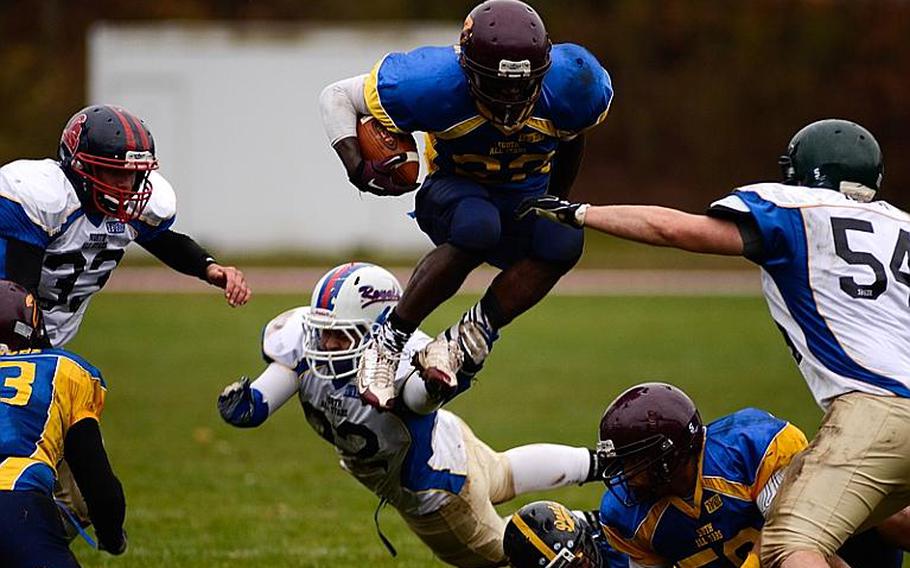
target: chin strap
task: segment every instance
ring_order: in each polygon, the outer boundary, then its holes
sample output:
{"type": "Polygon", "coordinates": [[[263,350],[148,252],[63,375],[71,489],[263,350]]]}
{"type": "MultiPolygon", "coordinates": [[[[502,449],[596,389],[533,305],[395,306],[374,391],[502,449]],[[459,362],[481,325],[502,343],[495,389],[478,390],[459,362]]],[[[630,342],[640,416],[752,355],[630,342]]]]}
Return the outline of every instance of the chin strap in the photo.
{"type": "Polygon", "coordinates": [[[397,551],[388,538],[383,533],[380,527],[379,518],[380,512],[388,502],[388,501],[385,497],[381,498],[377,507],[374,513],[374,522],[378,537],[382,543],[386,548],[392,557],[397,557],[397,551]]]}

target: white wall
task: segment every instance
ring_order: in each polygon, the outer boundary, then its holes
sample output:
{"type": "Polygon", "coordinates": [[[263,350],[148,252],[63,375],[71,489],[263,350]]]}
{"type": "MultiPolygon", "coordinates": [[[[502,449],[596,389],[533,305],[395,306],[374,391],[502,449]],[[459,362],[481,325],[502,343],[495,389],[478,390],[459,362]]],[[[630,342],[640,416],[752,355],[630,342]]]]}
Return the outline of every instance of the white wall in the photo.
{"type": "Polygon", "coordinates": [[[119,103],[147,121],[155,137],[162,171],[178,192],[178,227],[223,252],[256,252],[279,248],[329,253],[357,246],[399,251],[427,250],[431,244],[406,213],[413,208],[413,196],[381,199],[361,194],[347,182],[343,168],[327,142],[318,113],[317,98],[322,88],[334,80],[369,71],[383,53],[429,44],[447,44],[456,42],[461,24],[391,24],[362,26],[258,24],[246,25],[169,23],[150,25],[116,24],[96,25],[89,36],[89,102],[119,103]]]}

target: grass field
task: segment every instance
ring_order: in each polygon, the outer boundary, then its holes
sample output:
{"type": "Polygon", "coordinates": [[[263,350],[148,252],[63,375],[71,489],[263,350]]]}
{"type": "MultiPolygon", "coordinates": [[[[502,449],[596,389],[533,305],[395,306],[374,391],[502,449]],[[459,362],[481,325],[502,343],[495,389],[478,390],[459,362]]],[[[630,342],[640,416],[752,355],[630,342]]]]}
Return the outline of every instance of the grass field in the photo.
{"type": "MultiPolygon", "coordinates": [[[[390,558],[375,535],[372,514],[378,500],[339,468],[333,450],[309,428],[295,400],[258,429],[238,430],[221,423],[214,400],[222,387],[242,374],[256,375],[262,367],[259,351],[260,327],[283,309],[308,302],[305,296],[259,296],[245,309],[228,310],[217,295],[100,295],[95,298],[77,340],[68,346],[101,368],[110,387],[103,422],[107,450],[127,492],[130,547],[125,557],[112,558],[78,543],[73,547],[85,566],[226,566],[394,566],[400,568],[432,565],[432,557],[391,509],[383,511],[381,526],[400,552],[396,560],[390,558]]],[[[537,441],[593,445],[598,421],[605,406],[625,387],[646,380],[667,380],[686,388],[708,420],[745,406],[758,406],[791,420],[811,434],[820,416],[760,298],[691,298],[551,297],[506,329],[477,385],[449,407],[467,420],[479,436],[497,450],[537,441]]],[[[546,494],[577,508],[595,508],[602,488],[590,485],[546,494]]],[[[434,334],[477,298],[461,296],[448,303],[428,320],[423,329],[434,334]]],[[[544,495],[527,495],[502,508],[503,512],[544,495]]]]}

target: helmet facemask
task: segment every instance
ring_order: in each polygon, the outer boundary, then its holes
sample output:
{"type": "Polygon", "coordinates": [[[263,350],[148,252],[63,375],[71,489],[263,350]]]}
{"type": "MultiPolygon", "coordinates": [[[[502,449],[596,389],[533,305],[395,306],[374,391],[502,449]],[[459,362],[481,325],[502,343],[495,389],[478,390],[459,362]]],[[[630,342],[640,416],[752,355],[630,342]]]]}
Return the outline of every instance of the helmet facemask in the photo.
{"type": "Polygon", "coordinates": [[[136,219],[141,215],[152,195],[152,186],[148,179],[150,172],[158,168],[158,162],[152,153],[147,151],[139,152],[129,151],[124,160],[91,155],[83,152],[77,152],[72,158],[72,172],[83,179],[85,186],[92,198],[92,203],[99,211],[110,215],[121,221],[126,222],[136,219]],[[132,174],[128,189],[122,184],[113,184],[101,178],[121,177],[132,174]]]}
{"type": "Polygon", "coordinates": [[[304,318],[305,339],[303,353],[309,368],[316,377],[332,380],[351,377],[356,374],[360,356],[366,348],[368,338],[372,323],[365,320],[351,320],[337,319],[330,311],[311,308],[304,318]],[[347,346],[331,350],[327,347],[330,334],[334,334],[333,341],[347,346]]]}
{"type": "Polygon", "coordinates": [[[466,70],[471,92],[489,116],[491,121],[506,128],[512,128],[523,123],[530,117],[542,91],[543,78],[550,65],[549,60],[544,68],[532,71],[528,60],[517,62],[501,60],[499,70],[488,69],[470,61],[467,57],[463,57],[463,65],[466,70]]]}
{"type": "Polygon", "coordinates": [[[625,506],[629,507],[658,499],[669,494],[673,477],[685,460],[680,459],[683,453],[668,436],[656,434],[637,442],[615,449],[611,440],[598,441],[597,450],[609,464],[604,470],[602,480],[608,488],[625,506]],[[632,484],[628,483],[643,475],[646,483],[632,484]],[[617,491],[617,487],[623,487],[624,491],[617,491]]]}

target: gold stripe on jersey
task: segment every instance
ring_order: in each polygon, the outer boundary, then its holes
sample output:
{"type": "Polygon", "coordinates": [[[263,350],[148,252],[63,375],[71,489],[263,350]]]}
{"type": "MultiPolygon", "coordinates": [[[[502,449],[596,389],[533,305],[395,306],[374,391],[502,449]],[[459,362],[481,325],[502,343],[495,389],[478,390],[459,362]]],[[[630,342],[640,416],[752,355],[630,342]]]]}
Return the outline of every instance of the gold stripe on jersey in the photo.
{"type": "Polygon", "coordinates": [[[795,456],[801,452],[808,446],[808,442],[803,432],[789,422],[775,437],[769,445],[763,457],[751,488],[752,499],[756,499],[774,473],[789,464],[795,456]]]}
{"type": "Polygon", "coordinates": [[[37,463],[41,463],[32,458],[24,457],[9,457],[0,462],[0,490],[12,490],[21,475],[28,467],[37,463]]]}
{"type": "Polygon", "coordinates": [[[702,479],[706,488],[733,498],[745,501],[755,501],[773,474],[790,463],[794,457],[807,447],[808,443],[804,434],[795,426],[789,423],[778,432],[767,448],[751,485],[733,481],[717,476],[707,476],[702,479]]]}
{"type": "Polygon", "coordinates": [[[653,551],[652,542],[653,536],[661,517],[668,507],[670,502],[662,501],[651,508],[645,518],[640,524],[631,539],[626,539],[615,530],[607,525],[602,524],[602,529],[610,545],[615,549],[642,564],[655,565],[669,564],[664,558],[658,555],[653,551]]]}
{"type": "Polygon", "coordinates": [[[451,140],[468,134],[489,121],[481,115],[475,115],[450,127],[445,130],[434,133],[437,138],[444,140],[451,140]]]}
{"type": "Polygon", "coordinates": [[[540,539],[538,535],[530,528],[520,516],[520,515],[516,513],[512,515],[512,521],[519,530],[548,561],[552,560],[556,557],[556,553],[540,539]]]}
{"type": "Polygon", "coordinates": [[[405,132],[398,128],[394,121],[382,106],[380,95],[378,89],[378,73],[380,68],[386,57],[386,55],[376,63],[371,71],[366,77],[364,85],[364,97],[371,115],[381,122],[388,130],[397,133],[405,132]]]}
{"type": "Polygon", "coordinates": [[[703,434],[698,464],[695,487],[693,497],[693,501],[691,504],[679,497],[675,496],[671,496],[669,500],[675,507],[688,516],[694,519],[698,519],[701,515],[701,511],[703,488],[703,471],[704,457],[706,449],[706,428],[703,434]]]}
{"type": "Polygon", "coordinates": [[[436,137],[431,133],[425,133],[424,137],[425,141],[424,154],[424,159],[427,166],[428,175],[438,170],[435,160],[438,155],[435,147],[436,141],[436,137]]]}

